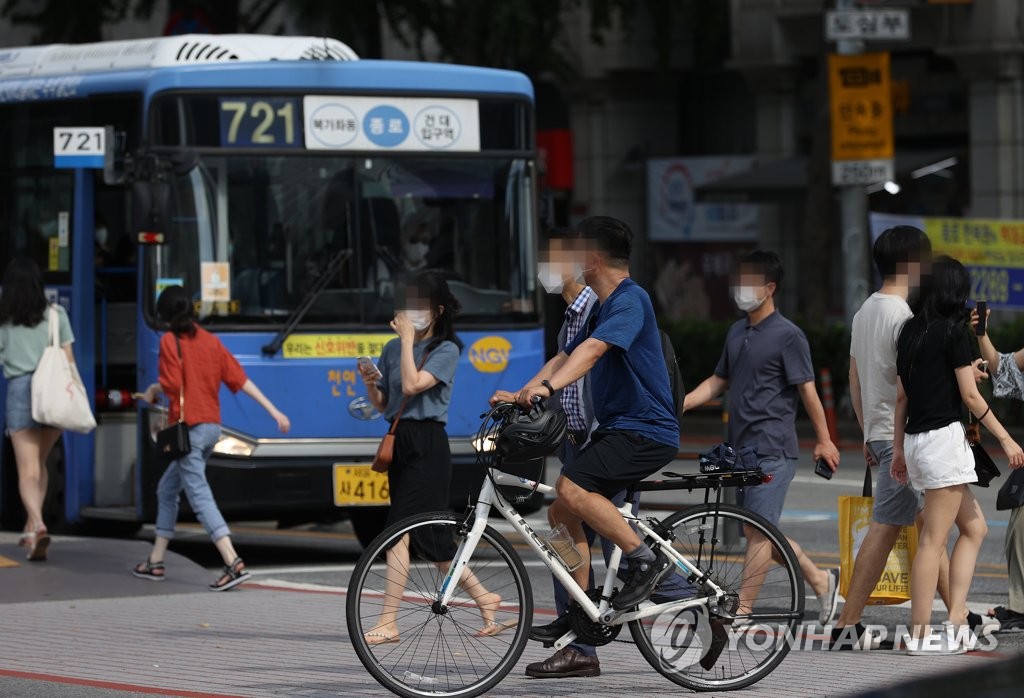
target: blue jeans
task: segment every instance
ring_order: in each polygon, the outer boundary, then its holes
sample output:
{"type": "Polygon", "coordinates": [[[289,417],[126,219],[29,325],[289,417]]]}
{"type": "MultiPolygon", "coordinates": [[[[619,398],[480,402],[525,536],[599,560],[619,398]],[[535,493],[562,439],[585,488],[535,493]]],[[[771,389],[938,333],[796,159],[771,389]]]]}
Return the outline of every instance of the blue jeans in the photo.
{"type": "Polygon", "coordinates": [[[156,522],[156,535],[169,539],[174,537],[174,530],[178,515],[180,495],[183,490],[194,513],[214,542],[229,535],[230,531],[217,506],[205,475],[206,461],[220,437],[220,425],[212,423],[202,423],[189,428],[191,450],[187,455],[172,462],[161,478],[157,487],[158,507],[156,522]]]}
{"type": "Polygon", "coordinates": [[[33,374],[30,373],[8,379],[7,384],[6,411],[6,429],[10,433],[26,429],[38,429],[44,426],[35,421],[32,416],[31,403],[31,385],[33,374]]]}

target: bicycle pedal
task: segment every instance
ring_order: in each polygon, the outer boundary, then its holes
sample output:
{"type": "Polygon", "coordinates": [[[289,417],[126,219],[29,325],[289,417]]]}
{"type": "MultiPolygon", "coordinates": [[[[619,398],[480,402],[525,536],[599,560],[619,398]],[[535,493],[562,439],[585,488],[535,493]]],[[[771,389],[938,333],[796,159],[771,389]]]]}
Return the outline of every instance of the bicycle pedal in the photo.
{"type": "Polygon", "coordinates": [[[705,671],[709,671],[714,667],[726,646],[728,639],[728,633],[725,628],[726,623],[716,618],[712,618],[708,621],[711,628],[712,639],[705,655],[700,659],[699,664],[705,671]]]}

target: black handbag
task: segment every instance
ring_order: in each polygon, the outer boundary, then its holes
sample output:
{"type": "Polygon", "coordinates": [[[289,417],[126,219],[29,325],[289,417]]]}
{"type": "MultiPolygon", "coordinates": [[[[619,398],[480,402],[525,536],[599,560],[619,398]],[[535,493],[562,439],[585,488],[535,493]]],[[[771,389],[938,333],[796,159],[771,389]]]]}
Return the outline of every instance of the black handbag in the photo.
{"type": "Polygon", "coordinates": [[[181,383],[179,391],[179,418],[175,424],[158,432],[156,436],[157,451],[168,460],[172,461],[183,457],[189,453],[191,449],[189,429],[184,420],[184,384],[185,380],[182,354],[179,338],[175,335],[178,356],[181,369],[181,383]]]}
{"type": "Polygon", "coordinates": [[[985,450],[981,444],[980,429],[980,424],[974,420],[973,415],[971,415],[970,421],[965,430],[966,437],[970,448],[973,453],[975,462],[975,469],[978,480],[975,484],[980,487],[988,488],[993,479],[1001,476],[1001,473],[989,454],[985,450]]]}
{"type": "Polygon", "coordinates": [[[1024,506],[1024,468],[1013,470],[1007,480],[1000,489],[997,496],[996,509],[1000,511],[1015,509],[1024,506]]]}

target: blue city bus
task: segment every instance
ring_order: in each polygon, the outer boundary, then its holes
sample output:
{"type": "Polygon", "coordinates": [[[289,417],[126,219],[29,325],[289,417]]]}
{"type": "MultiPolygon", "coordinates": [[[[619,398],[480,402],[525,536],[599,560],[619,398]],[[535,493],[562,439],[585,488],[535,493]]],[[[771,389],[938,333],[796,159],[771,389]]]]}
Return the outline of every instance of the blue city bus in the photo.
{"type": "MultiPolygon", "coordinates": [[[[284,437],[255,402],[225,390],[221,395],[223,432],[207,471],[219,504],[228,518],[293,522],[351,517],[361,540],[378,530],[387,500],[386,479],[368,467],[386,424],[369,404],[355,366],[359,355],[377,356],[391,335],[388,325],[405,280],[421,269],[443,270],[463,309],[456,327],[463,342],[448,426],[454,460],[453,505],[462,506],[480,480],[472,439],[487,397],[498,387],[521,386],[543,363],[543,341],[533,272],[536,241],[533,92],[529,79],[516,72],[429,63],[361,60],[346,46],[332,38],[186,35],[142,40],[0,49],[0,124],[6,143],[0,154],[0,248],[5,258],[30,255],[44,271],[49,296],[69,310],[82,378],[96,401],[98,429],[91,435],[66,434],[51,460],[47,518],[55,524],[98,523],[131,531],[155,517],[155,487],[165,465],[154,449],[154,435],[166,422],[165,408],[136,403],[130,396],[156,380],[160,329],[154,305],[160,290],[179,283],[192,294],[200,321],[239,358],[248,375],[291,419],[292,431],[284,437]],[[56,128],[102,128],[103,154],[84,167],[54,155],[56,128]]],[[[0,462],[0,513],[6,526],[22,525],[13,455],[7,438],[0,462]]]]}

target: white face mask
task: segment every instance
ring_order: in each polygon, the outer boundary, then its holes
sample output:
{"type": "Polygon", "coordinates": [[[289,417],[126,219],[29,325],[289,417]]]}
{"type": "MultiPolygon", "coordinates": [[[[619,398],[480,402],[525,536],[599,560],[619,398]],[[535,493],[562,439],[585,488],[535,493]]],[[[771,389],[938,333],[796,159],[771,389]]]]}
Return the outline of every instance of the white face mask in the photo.
{"type": "Polygon", "coordinates": [[[538,264],[538,272],[537,277],[547,293],[552,294],[560,294],[564,287],[563,277],[559,270],[556,266],[546,262],[542,262],[538,264]]]}
{"type": "Polygon", "coordinates": [[[420,264],[424,262],[429,249],[429,244],[421,242],[407,243],[404,247],[404,254],[407,260],[413,264],[420,264]]]}
{"type": "Polygon", "coordinates": [[[564,288],[568,276],[574,281],[579,281],[583,274],[582,264],[577,263],[573,263],[567,273],[563,265],[546,262],[540,262],[538,265],[538,279],[548,294],[561,294],[564,288]]]}
{"type": "Polygon", "coordinates": [[[405,310],[405,315],[416,331],[425,331],[431,324],[432,320],[430,311],[426,310],[405,310]]]}
{"type": "Polygon", "coordinates": [[[95,228],[95,242],[101,246],[106,246],[108,239],[108,229],[103,226],[95,228]]]}
{"type": "Polygon", "coordinates": [[[741,286],[733,288],[733,298],[735,303],[740,310],[744,312],[751,312],[759,308],[764,303],[768,296],[766,292],[763,297],[758,298],[757,287],[751,286],[741,286]]]}

